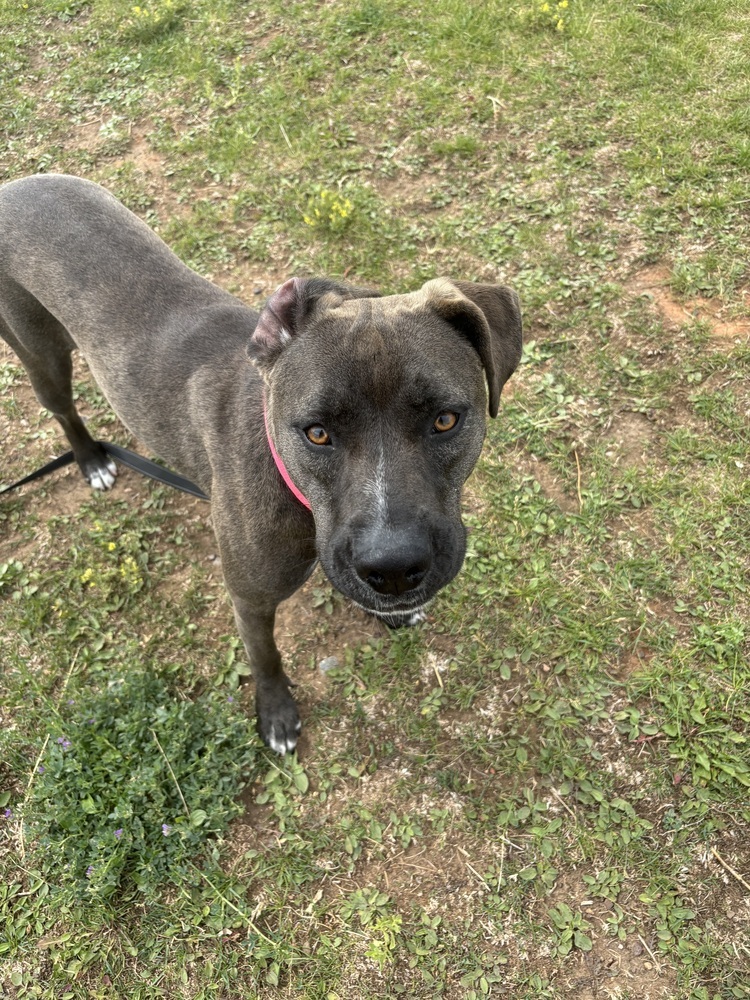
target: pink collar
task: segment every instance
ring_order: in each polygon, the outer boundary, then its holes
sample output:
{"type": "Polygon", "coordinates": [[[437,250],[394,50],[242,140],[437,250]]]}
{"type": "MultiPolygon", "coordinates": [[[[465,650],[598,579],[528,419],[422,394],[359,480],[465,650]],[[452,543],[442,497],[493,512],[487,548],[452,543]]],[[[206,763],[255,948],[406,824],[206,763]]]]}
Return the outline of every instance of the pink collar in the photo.
{"type": "Polygon", "coordinates": [[[264,397],[263,404],[263,408],[265,428],[269,447],[276,466],[280,474],[286,485],[298,501],[302,504],[309,510],[311,510],[311,506],[309,501],[297,487],[292,480],[281,458],[276,449],[270,432],[266,405],[264,397]]]}

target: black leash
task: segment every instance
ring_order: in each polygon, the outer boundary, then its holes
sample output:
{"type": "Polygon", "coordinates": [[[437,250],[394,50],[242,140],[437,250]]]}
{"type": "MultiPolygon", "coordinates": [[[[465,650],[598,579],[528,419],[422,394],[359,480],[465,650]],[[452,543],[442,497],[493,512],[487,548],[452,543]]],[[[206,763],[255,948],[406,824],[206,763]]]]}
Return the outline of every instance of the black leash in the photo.
{"type": "MultiPolygon", "coordinates": [[[[208,496],[189,480],[125,448],[106,442],[98,442],[106,452],[121,463],[144,476],[201,499],[208,500],[208,496]]],[[[0,490],[0,496],[43,477],[74,462],[73,451],[68,451],[17,482],[0,490]]]]}

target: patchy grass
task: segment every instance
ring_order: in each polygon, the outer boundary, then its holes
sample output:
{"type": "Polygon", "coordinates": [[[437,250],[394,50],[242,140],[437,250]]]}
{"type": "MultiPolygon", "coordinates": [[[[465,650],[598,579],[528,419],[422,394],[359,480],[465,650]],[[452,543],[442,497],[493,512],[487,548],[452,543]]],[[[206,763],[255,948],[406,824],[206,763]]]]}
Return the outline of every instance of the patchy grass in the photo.
{"type": "MultiPolygon", "coordinates": [[[[299,757],[280,761],[259,746],[248,718],[252,697],[237,685],[247,671],[224,593],[205,507],[123,473],[114,494],[94,497],[70,471],[0,505],[0,865],[0,984],[8,997],[478,997],[482,996],[736,999],[750,996],[748,793],[749,656],[748,317],[748,12],[728,0],[667,0],[646,4],[437,1],[423,12],[399,0],[248,5],[229,0],[132,4],[130,0],[48,0],[0,7],[0,177],[61,170],[99,180],[149,222],[193,266],[252,304],[290,273],[332,273],[396,292],[438,275],[512,283],[524,301],[527,349],[465,496],[471,544],[462,576],[435,601],[425,627],[392,635],[348,606],[319,575],[280,612],[279,637],[307,722],[299,757]]],[[[60,436],[8,350],[0,355],[3,480],[17,478],[60,449],[60,436]]],[[[76,382],[82,409],[102,435],[126,440],[82,368],[76,382]]]]}

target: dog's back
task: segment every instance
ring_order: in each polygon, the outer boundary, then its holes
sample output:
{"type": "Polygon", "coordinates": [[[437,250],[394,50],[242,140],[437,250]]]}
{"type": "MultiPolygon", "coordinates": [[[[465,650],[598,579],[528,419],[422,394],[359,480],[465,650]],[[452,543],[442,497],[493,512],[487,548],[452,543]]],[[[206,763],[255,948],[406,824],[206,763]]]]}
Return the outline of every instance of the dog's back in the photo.
{"type": "Polygon", "coordinates": [[[90,181],[64,175],[36,175],[0,186],[0,332],[26,367],[40,402],[58,416],[70,412],[70,351],[79,348],[100,388],[124,424],[156,454],[208,488],[204,469],[195,467],[203,455],[200,430],[186,420],[187,403],[174,402],[178,387],[187,393],[196,375],[243,353],[258,315],[183,264],[155,233],[108,192],[90,181]]]}
{"type": "Polygon", "coordinates": [[[178,301],[181,311],[234,299],[186,267],[145,223],[135,216],[103,188],[91,182],[66,175],[34,175],[0,187],[0,300],[5,321],[14,329],[18,321],[11,303],[20,296],[25,315],[29,294],[64,326],[90,360],[95,352],[95,343],[112,328],[127,328],[131,338],[148,337],[153,328],[162,326],[178,301]]]}

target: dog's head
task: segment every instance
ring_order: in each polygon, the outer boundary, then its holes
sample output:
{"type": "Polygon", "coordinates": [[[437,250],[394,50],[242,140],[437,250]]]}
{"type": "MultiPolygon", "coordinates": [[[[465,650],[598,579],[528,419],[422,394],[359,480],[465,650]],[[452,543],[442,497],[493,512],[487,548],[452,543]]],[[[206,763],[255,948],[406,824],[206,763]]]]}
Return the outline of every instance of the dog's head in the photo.
{"type": "Polygon", "coordinates": [[[465,534],[460,515],[461,488],[479,456],[485,432],[485,410],[496,417],[501,389],[520,361],[522,341],[518,296],[507,287],[434,279],[414,293],[381,297],[377,293],[327,281],[290,279],[269,300],[252,335],[249,352],[265,379],[270,432],[292,479],[312,504],[319,558],[333,585],[367,610],[386,616],[403,615],[418,609],[458,573],[465,554],[465,534]]]}

